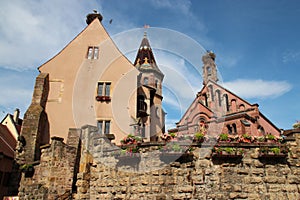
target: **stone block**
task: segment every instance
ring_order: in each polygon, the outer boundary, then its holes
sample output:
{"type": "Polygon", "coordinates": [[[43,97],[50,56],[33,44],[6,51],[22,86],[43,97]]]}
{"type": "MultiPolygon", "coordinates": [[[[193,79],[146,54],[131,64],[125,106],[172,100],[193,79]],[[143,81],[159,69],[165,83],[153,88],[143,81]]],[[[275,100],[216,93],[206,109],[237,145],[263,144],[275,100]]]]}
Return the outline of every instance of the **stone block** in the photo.
{"type": "Polygon", "coordinates": [[[265,171],[263,168],[253,168],[251,171],[252,174],[257,176],[261,176],[264,175],[265,171]]]}
{"type": "Polygon", "coordinates": [[[232,191],[237,192],[241,192],[242,190],[242,186],[240,185],[233,185],[232,187],[232,191]]]}
{"type": "Polygon", "coordinates": [[[300,176],[293,175],[289,175],[287,178],[288,183],[291,184],[299,184],[300,182],[300,176]]]}
{"type": "Polygon", "coordinates": [[[268,199],[273,200],[281,200],[286,199],[286,195],[284,194],[285,193],[279,192],[274,193],[270,191],[270,198],[268,199]]]}
{"type": "Polygon", "coordinates": [[[236,170],[237,174],[244,175],[248,175],[249,173],[249,169],[245,169],[241,168],[240,170],[239,168],[236,170]]]}
{"type": "Polygon", "coordinates": [[[157,193],[161,192],[161,187],[160,186],[156,186],[153,185],[151,186],[151,190],[153,193],[157,193]]]}
{"type": "Polygon", "coordinates": [[[258,160],[253,160],[253,166],[255,166],[257,168],[263,168],[264,166],[265,165],[258,160]]]}
{"type": "Polygon", "coordinates": [[[298,188],[300,187],[294,184],[284,184],[286,185],[282,185],[282,191],[285,192],[298,192],[298,188]]]}
{"type": "Polygon", "coordinates": [[[222,192],[223,191],[231,191],[232,189],[232,185],[230,184],[222,184],[220,188],[222,192]]]}
{"type": "Polygon", "coordinates": [[[279,184],[284,184],[286,181],[285,177],[268,176],[266,176],[265,178],[264,176],[264,180],[266,183],[279,184]]]}
{"type": "Polygon", "coordinates": [[[204,184],[203,176],[192,176],[192,180],[193,184],[198,185],[204,184]]]}
{"type": "Polygon", "coordinates": [[[296,200],[297,199],[298,200],[300,197],[299,193],[287,193],[287,199],[290,200],[296,200]]]}
{"type": "Polygon", "coordinates": [[[282,191],[282,186],[277,184],[269,184],[268,187],[268,191],[273,193],[277,193],[282,191]]]}
{"type": "Polygon", "coordinates": [[[277,174],[278,170],[275,168],[268,168],[264,171],[266,171],[266,175],[269,176],[273,176],[277,174]]]}
{"type": "Polygon", "coordinates": [[[260,195],[257,193],[249,193],[248,196],[248,198],[246,199],[251,200],[261,200],[260,195]]]}
{"type": "Polygon", "coordinates": [[[244,182],[245,184],[249,184],[262,183],[263,181],[264,180],[260,177],[257,177],[249,176],[248,177],[244,177],[244,182]]]}
{"type": "Polygon", "coordinates": [[[192,193],[194,188],[192,187],[194,186],[185,185],[187,186],[179,186],[177,190],[179,193],[192,193]]]}
{"type": "Polygon", "coordinates": [[[211,165],[211,161],[206,159],[202,159],[204,160],[199,160],[197,161],[195,166],[198,168],[206,168],[210,166],[211,165]]]}
{"type": "Polygon", "coordinates": [[[242,193],[233,192],[229,193],[229,199],[247,199],[247,194],[243,193],[242,193]]]}

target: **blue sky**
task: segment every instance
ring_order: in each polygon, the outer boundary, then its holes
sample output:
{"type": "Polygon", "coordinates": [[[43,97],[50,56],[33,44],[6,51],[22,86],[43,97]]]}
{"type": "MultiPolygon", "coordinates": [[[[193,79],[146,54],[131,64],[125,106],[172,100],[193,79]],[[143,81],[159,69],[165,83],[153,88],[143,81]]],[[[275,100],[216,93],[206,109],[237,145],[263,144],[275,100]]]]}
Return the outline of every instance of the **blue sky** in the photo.
{"type": "MultiPolygon", "coordinates": [[[[109,34],[113,35],[136,28],[141,28],[146,24],[155,27],[173,30],[186,35],[200,44],[206,49],[214,51],[217,55],[216,62],[225,86],[251,103],[258,103],[263,114],[267,116],[278,128],[289,129],[296,120],[300,120],[300,86],[299,82],[300,48],[300,28],[299,24],[300,12],[300,2],[296,0],[263,0],[220,0],[208,1],[196,0],[192,1],[186,0],[126,0],[95,1],[71,0],[32,0],[26,1],[20,0],[0,1],[0,119],[8,112],[12,113],[16,107],[20,107],[22,115],[30,104],[35,78],[38,73],[37,67],[59,52],[63,47],[85,28],[85,16],[94,9],[98,10],[104,17],[103,24],[109,34]],[[108,22],[113,19],[112,24],[108,22]]],[[[154,52],[163,66],[175,63],[177,67],[189,65],[182,58],[158,52],[154,52]],[[167,57],[174,63],[169,63],[167,57]]],[[[192,90],[200,90],[202,86],[201,81],[192,81],[192,90]]],[[[194,74],[185,69],[184,76],[196,80],[194,74]]],[[[181,117],[177,115],[170,115],[169,123],[177,121],[181,117]]],[[[194,98],[193,94],[184,102],[188,103],[194,98]]],[[[149,33],[150,43],[156,43],[149,33]]],[[[169,106],[173,103],[169,101],[169,106]]]]}

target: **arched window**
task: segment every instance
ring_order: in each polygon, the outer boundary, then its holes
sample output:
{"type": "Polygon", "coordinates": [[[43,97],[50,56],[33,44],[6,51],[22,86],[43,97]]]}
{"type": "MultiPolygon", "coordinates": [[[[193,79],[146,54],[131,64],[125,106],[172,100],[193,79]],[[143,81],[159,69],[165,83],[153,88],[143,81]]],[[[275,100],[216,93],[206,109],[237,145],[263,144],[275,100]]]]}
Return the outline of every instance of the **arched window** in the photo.
{"type": "Polygon", "coordinates": [[[228,134],[232,134],[232,127],[228,124],[227,126],[228,134]]]}
{"type": "Polygon", "coordinates": [[[233,134],[237,134],[237,128],[235,123],[233,123],[232,126],[233,130],[233,134]]]}
{"type": "Polygon", "coordinates": [[[263,135],[265,135],[265,131],[263,127],[262,126],[258,126],[258,132],[262,134],[263,135]]]}
{"type": "Polygon", "coordinates": [[[144,85],[146,85],[147,86],[149,81],[148,77],[144,77],[144,85]]]}
{"type": "Polygon", "coordinates": [[[220,90],[216,90],[216,92],[218,100],[218,104],[221,108],[221,95],[220,90]]]}
{"type": "Polygon", "coordinates": [[[210,76],[212,75],[212,70],[210,66],[209,66],[205,69],[207,69],[207,75],[210,76]]]}
{"type": "Polygon", "coordinates": [[[228,95],[226,94],[224,94],[223,97],[225,101],[226,110],[228,113],[229,109],[229,104],[228,95]]]}
{"type": "Polygon", "coordinates": [[[208,106],[208,100],[207,95],[208,94],[204,93],[205,102],[205,106],[208,106]]]}
{"type": "Polygon", "coordinates": [[[237,107],[236,106],[236,100],[234,99],[232,100],[231,101],[231,108],[233,112],[236,112],[237,107]]]}
{"type": "Polygon", "coordinates": [[[240,104],[239,107],[239,111],[241,111],[245,110],[245,108],[244,104],[240,104]]]}
{"type": "Polygon", "coordinates": [[[209,91],[211,95],[211,101],[214,101],[214,99],[213,86],[211,85],[208,86],[209,90],[209,91]]]}
{"type": "Polygon", "coordinates": [[[147,104],[145,102],[145,96],[141,95],[138,95],[137,109],[138,115],[138,116],[142,116],[146,113],[147,109],[147,104]]]}
{"type": "Polygon", "coordinates": [[[155,80],[155,88],[159,87],[158,86],[158,80],[155,80]]]}

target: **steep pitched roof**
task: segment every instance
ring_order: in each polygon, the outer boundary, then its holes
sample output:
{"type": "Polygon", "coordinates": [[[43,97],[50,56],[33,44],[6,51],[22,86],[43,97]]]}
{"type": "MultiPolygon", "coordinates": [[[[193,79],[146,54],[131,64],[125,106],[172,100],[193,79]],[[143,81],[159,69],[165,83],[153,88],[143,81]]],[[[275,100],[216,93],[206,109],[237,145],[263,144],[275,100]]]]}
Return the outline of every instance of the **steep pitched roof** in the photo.
{"type": "Polygon", "coordinates": [[[251,104],[247,101],[240,97],[234,93],[227,89],[215,82],[211,80],[209,80],[207,84],[203,86],[203,87],[199,93],[202,93],[206,86],[207,87],[210,83],[218,87],[228,93],[234,96],[241,101],[250,106],[254,105],[256,104],[251,104]]]}
{"type": "Polygon", "coordinates": [[[145,33],[141,43],[135,60],[134,64],[137,68],[138,69],[143,72],[152,71],[157,73],[163,77],[164,76],[163,74],[158,67],[156,63],[154,55],[148,39],[147,36],[146,31],[145,33]]]}

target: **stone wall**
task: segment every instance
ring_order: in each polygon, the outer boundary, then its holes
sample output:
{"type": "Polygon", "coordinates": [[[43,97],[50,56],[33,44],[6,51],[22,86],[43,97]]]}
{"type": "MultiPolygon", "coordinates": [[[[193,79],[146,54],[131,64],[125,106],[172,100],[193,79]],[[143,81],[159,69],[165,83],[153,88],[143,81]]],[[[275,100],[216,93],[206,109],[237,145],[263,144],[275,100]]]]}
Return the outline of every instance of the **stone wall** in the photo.
{"type": "MultiPolygon", "coordinates": [[[[78,147],[70,142],[70,146],[63,143],[63,138],[54,137],[50,139],[52,144],[43,146],[41,151],[42,155],[39,163],[34,166],[34,175],[32,176],[26,177],[26,173],[22,173],[21,183],[19,189],[19,195],[20,199],[65,199],[62,197],[69,197],[73,191],[72,188],[74,180],[74,177],[77,173],[76,169],[77,157],[77,153],[78,147]]],[[[79,135],[76,136],[77,131],[70,131],[69,135],[72,136],[72,142],[77,141],[76,143],[78,146],[79,135]]]]}
{"type": "Polygon", "coordinates": [[[245,152],[242,157],[216,157],[212,156],[211,148],[207,146],[195,146],[191,154],[184,154],[174,162],[166,161],[161,155],[161,146],[153,143],[141,144],[140,154],[131,154],[119,155],[120,149],[110,143],[106,137],[97,134],[97,128],[90,126],[84,126],[81,131],[76,129],[70,130],[67,145],[59,138],[53,138],[51,145],[43,147],[40,164],[35,166],[35,174],[30,178],[22,177],[19,193],[21,199],[66,199],[72,196],[73,199],[158,199],[288,199],[300,199],[300,134],[295,132],[290,134],[287,138],[287,145],[290,151],[287,157],[261,157],[257,146],[249,145],[244,147],[245,152]],[[79,149],[77,144],[82,144],[79,149]]]}
{"type": "Polygon", "coordinates": [[[99,143],[99,138],[95,138],[93,134],[89,134],[87,143],[83,135],[83,142],[88,150],[82,151],[82,158],[81,165],[85,164],[85,170],[80,172],[77,181],[78,190],[75,199],[134,199],[138,200],[143,199],[256,199],[290,199],[292,200],[300,198],[300,162],[299,160],[300,134],[297,134],[285,144],[290,148],[290,152],[287,157],[279,157],[275,156],[267,157],[259,157],[259,147],[251,146],[246,147],[243,157],[212,157],[211,150],[209,147],[196,147],[191,155],[192,159],[180,159],[167,165],[159,156],[161,152],[153,146],[146,147],[135,161],[133,155],[126,157],[133,162],[126,162],[117,156],[112,156],[112,151],[103,149],[99,143]],[[203,152],[211,152],[206,154],[203,152]]]}
{"type": "Polygon", "coordinates": [[[33,95],[31,104],[28,109],[24,115],[24,118],[21,131],[22,140],[19,139],[16,154],[16,159],[19,164],[23,164],[33,162],[40,159],[40,147],[41,145],[49,143],[49,125],[47,115],[45,112],[46,101],[47,101],[49,90],[49,74],[42,73],[37,76],[33,95]]]}

